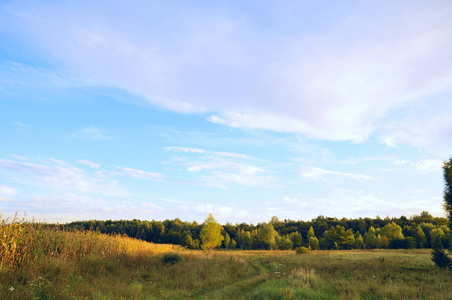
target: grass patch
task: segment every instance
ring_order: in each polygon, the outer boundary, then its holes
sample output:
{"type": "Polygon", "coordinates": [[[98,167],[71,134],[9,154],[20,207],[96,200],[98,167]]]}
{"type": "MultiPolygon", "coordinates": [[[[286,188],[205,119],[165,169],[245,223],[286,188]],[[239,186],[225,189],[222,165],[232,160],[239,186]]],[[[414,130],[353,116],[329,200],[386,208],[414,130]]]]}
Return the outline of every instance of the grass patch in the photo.
{"type": "Polygon", "coordinates": [[[177,249],[171,245],[158,245],[119,236],[111,236],[94,233],[65,231],[16,220],[16,222],[1,222],[2,262],[0,269],[0,299],[204,299],[411,299],[448,299],[452,292],[452,271],[437,268],[431,260],[429,250],[360,250],[338,251],[311,251],[309,255],[295,255],[296,251],[213,251],[208,255],[200,251],[177,249]]]}

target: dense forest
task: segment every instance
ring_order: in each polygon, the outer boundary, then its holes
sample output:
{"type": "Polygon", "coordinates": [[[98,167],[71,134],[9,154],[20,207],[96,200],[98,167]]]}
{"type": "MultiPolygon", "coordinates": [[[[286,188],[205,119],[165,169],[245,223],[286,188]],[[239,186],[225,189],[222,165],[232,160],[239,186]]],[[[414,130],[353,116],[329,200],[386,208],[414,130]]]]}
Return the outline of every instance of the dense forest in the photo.
{"type": "MultiPolygon", "coordinates": [[[[449,220],[446,218],[434,217],[425,211],[418,215],[408,218],[404,216],[397,218],[379,218],[339,219],[320,216],[310,221],[299,221],[287,220],[281,221],[276,217],[272,217],[268,223],[260,223],[256,225],[243,223],[234,225],[227,223],[221,227],[224,240],[221,247],[227,249],[277,249],[286,250],[293,249],[303,246],[313,250],[320,249],[364,249],[387,248],[391,249],[430,248],[436,243],[448,248],[452,243],[452,233],[449,227],[449,220]]],[[[185,222],[176,218],[175,220],[156,221],[124,220],[114,221],[110,220],[104,221],[78,221],[63,225],[66,229],[89,230],[110,234],[120,234],[154,243],[168,243],[182,245],[191,249],[200,249],[200,232],[203,225],[196,222],[185,222]]]]}

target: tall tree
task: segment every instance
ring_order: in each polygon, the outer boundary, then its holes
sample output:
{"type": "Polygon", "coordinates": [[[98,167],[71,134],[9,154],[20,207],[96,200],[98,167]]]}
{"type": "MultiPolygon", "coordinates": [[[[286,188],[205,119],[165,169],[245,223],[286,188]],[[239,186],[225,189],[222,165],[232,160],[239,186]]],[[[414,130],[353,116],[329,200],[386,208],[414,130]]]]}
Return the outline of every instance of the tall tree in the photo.
{"type": "Polygon", "coordinates": [[[229,235],[228,234],[227,232],[224,237],[224,245],[226,249],[227,251],[230,245],[230,242],[231,240],[229,235]]]}
{"type": "MultiPolygon", "coordinates": [[[[444,162],[443,167],[443,176],[445,184],[444,195],[444,208],[448,215],[450,228],[452,229],[452,158],[448,161],[444,162]]],[[[443,248],[441,241],[440,243],[441,238],[439,234],[436,234],[436,238],[437,240],[433,242],[432,254],[431,259],[438,267],[443,268],[452,268],[452,258],[447,254],[443,248]]]]}
{"type": "Polygon", "coordinates": [[[446,210],[450,222],[449,225],[452,230],[452,158],[448,161],[444,162],[443,167],[443,175],[445,184],[444,195],[444,209],[446,210]]]}
{"type": "Polygon", "coordinates": [[[276,249],[276,242],[275,238],[280,235],[275,231],[273,226],[271,222],[269,223],[263,223],[259,228],[257,234],[258,232],[258,238],[259,242],[264,249],[272,249],[270,250],[276,249]]]}
{"type": "Polygon", "coordinates": [[[207,250],[210,254],[210,250],[220,245],[223,240],[223,235],[221,234],[221,230],[222,226],[216,221],[211,213],[209,213],[203,224],[203,226],[200,233],[200,237],[202,242],[202,250],[207,250]]]}

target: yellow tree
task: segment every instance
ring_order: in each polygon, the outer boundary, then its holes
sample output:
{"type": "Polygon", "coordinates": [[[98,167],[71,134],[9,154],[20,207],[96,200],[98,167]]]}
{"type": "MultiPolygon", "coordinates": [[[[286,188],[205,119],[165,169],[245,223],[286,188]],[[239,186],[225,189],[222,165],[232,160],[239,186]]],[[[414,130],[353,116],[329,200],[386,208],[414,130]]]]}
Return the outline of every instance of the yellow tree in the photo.
{"type": "Polygon", "coordinates": [[[222,226],[216,221],[211,213],[209,213],[203,224],[203,226],[200,233],[200,237],[202,242],[202,250],[207,250],[210,254],[210,250],[220,245],[223,240],[223,235],[221,234],[221,230],[222,226]]]}

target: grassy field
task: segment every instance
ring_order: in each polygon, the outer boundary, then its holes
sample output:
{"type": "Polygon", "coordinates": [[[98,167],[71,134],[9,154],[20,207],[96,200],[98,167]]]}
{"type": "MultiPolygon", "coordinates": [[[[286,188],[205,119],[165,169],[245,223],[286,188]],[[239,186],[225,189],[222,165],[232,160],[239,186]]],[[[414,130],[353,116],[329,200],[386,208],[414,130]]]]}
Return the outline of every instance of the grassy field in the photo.
{"type": "Polygon", "coordinates": [[[75,232],[39,228],[32,224],[18,222],[11,224],[3,222],[0,234],[1,242],[2,266],[0,270],[0,299],[241,299],[452,299],[452,271],[438,269],[430,259],[430,250],[385,250],[313,251],[309,254],[296,255],[294,251],[214,251],[209,256],[201,251],[191,251],[168,245],[157,245],[118,236],[112,237],[95,233],[75,232]]]}

